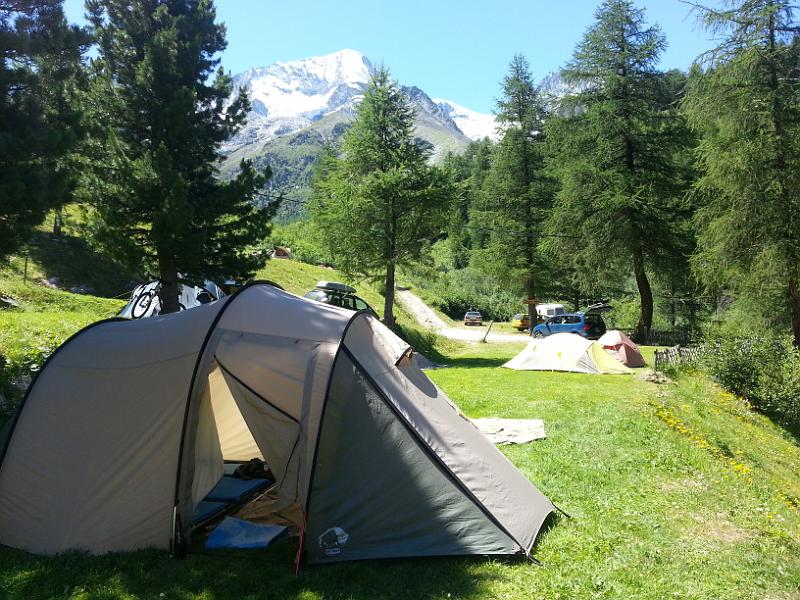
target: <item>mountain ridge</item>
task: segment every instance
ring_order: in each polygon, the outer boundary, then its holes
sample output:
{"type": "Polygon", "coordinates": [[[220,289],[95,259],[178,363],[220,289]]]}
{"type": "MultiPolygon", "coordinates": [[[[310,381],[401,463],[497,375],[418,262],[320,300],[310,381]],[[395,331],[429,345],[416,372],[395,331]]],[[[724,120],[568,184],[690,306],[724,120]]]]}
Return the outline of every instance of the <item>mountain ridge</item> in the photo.
{"type": "MultiPolygon", "coordinates": [[[[237,170],[241,159],[251,159],[257,168],[271,167],[273,174],[268,195],[282,195],[288,202],[281,211],[282,216],[300,215],[308,197],[310,183],[316,161],[325,146],[337,146],[354,118],[356,106],[362,97],[375,67],[365,55],[353,49],[345,49],[329,54],[250,68],[232,77],[234,90],[228,101],[229,106],[243,88],[249,88],[251,107],[245,126],[222,146],[224,157],[220,173],[225,178],[237,170]]],[[[430,97],[422,88],[412,85],[400,86],[415,110],[414,134],[418,142],[430,148],[432,161],[437,162],[449,152],[461,152],[474,140],[486,138],[499,139],[495,115],[475,111],[451,100],[430,97]]],[[[557,74],[549,74],[539,85],[550,93],[557,89],[561,96],[569,91],[557,74]]]]}

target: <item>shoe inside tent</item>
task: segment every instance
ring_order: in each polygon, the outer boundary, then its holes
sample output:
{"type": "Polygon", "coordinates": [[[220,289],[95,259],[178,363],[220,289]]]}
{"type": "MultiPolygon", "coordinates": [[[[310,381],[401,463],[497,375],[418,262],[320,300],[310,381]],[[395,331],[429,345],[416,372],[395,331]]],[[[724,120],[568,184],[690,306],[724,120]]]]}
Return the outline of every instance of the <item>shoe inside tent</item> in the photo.
{"type": "Polygon", "coordinates": [[[646,363],[637,345],[625,334],[618,330],[610,330],[598,339],[598,343],[603,346],[606,351],[625,365],[629,367],[644,367],[646,363]]]}
{"type": "Polygon", "coordinates": [[[502,366],[509,369],[522,370],[561,371],[596,374],[620,374],[633,372],[609,354],[596,342],[571,333],[557,333],[542,339],[534,339],[516,356],[502,366]]]}
{"type": "Polygon", "coordinates": [[[300,298],[267,283],[255,283],[222,300],[180,313],[132,321],[119,319],[100,322],[76,334],[54,353],[36,378],[0,446],[0,543],[36,553],[50,554],[72,550],[101,553],[152,547],[184,554],[198,525],[228,515],[266,524],[288,524],[301,540],[301,553],[311,563],[378,558],[441,555],[528,555],[553,504],[471,424],[414,363],[409,346],[366,312],[352,312],[300,298]],[[254,458],[266,460],[276,481],[228,480],[234,464],[254,458]]]}

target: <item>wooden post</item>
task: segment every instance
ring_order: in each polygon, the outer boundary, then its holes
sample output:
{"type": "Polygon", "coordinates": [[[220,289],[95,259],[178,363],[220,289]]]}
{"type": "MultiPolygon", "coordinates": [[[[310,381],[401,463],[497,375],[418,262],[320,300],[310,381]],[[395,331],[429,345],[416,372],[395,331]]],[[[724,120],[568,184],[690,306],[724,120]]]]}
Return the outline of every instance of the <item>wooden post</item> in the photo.
{"type": "Polygon", "coordinates": [[[493,324],[493,320],[491,320],[489,326],[482,340],[481,341],[482,343],[486,343],[486,340],[490,330],[493,324]]]}

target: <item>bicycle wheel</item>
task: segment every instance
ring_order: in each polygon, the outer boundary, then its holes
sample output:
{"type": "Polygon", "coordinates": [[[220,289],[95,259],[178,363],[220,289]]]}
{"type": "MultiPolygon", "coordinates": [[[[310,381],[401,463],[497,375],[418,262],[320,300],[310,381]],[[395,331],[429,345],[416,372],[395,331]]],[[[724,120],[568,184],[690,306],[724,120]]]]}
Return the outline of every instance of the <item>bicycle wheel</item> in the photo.
{"type": "Polygon", "coordinates": [[[138,319],[147,316],[153,302],[155,295],[156,295],[154,291],[147,291],[141,293],[137,298],[132,308],[131,314],[134,319],[138,319]]]}

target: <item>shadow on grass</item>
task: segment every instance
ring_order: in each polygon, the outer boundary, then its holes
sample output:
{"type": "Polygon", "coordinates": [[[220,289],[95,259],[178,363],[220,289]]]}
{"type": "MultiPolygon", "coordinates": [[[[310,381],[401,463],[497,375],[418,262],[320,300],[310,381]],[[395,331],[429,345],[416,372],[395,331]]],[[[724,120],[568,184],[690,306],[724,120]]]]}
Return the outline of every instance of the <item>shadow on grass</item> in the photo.
{"type": "Polygon", "coordinates": [[[32,239],[29,248],[31,258],[40,264],[46,278],[57,277],[59,287],[68,288],[75,286],[87,286],[95,296],[114,297],[130,291],[132,282],[139,279],[136,275],[115,261],[89,247],[85,241],[77,237],[64,235],[61,239],[56,239],[47,234],[39,234],[32,239]]]}
{"type": "Polygon", "coordinates": [[[445,357],[442,364],[446,364],[447,366],[461,368],[494,368],[499,367],[508,362],[508,357],[502,357],[493,358],[487,357],[465,357],[461,358],[455,357],[445,357]]]}
{"type": "MultiPolygon", "coordinates": [[[[190,554],[188,558],[180,560],[170,558],[165,552],[149,551],[93,557],[73,553],[52,557],[39,557],[7,549],[0,550],[0,590],[4,599],[14,600],[62,597],[75,597],[105,600],[130,597],[180,599],[199,597],[221,600],[249,598],[351,598],[355,600],[371,600],[375,598],[403,598],[428,599],[447,597],[482,597],[481,590],[494,576],[473,567],[489,559],[477,557],[435,558],[368,561],[307,567],[299,577],[295,576],[293,560],[296,541],[289,540],[266,551],[221,551],[190,554]]],[[[526,569],[537,567],[517,560],[514,568],[526,569]]]]}

